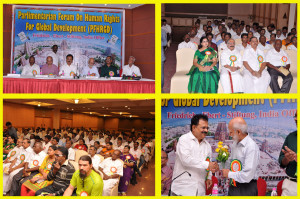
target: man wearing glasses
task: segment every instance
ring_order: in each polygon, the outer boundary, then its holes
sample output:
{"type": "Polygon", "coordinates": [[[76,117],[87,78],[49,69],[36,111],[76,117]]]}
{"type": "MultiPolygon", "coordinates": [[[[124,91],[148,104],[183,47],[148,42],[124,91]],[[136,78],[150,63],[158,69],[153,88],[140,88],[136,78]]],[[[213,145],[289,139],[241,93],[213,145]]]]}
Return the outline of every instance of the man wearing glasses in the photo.
{"type": "Polygon", "coordinates": [[[208,118],[206,115],[198,114],[191,119],[190,132],[181,136],[178,142],[176,152],[176,157],[173,175],[173,182],[172,182],[170,194],[174,196],[178,195],[185,196],[204,196],[206,191],[206,183],[208,190],[212,185],[212,172],[218,171],[218,164],[215,162],[207,161],[207,158],[211,159],[212,151],[211,146],[205,139],[208,132],[208,118]]]}
{"type": "MultiPolygon", "coordinates": [[[[286,169],[287,178],[283,181],[282,188],[282,196],[297,196],[297,167],[297,131],[294,131],[287,136],[282,147],[279,158],[280,167],[286,169]]],[[[297,126],[297,111],[294,117],[294,118],[297,126]]]]}
{"type": "Polygon", "coordinates": [[[55,161],[52,165],[52,167],[50,171],[47,176],[47,180],[49,181],[53,180],[53,184],[50,185],[37,191],[35,194],[37,196],[43,195],[44,196],[62,196],[69,185],[75,170],[74,166],[67,160],[68,158],[68,149],[64,147],[58,147],[58,148],[55,152],[55,161]]]}

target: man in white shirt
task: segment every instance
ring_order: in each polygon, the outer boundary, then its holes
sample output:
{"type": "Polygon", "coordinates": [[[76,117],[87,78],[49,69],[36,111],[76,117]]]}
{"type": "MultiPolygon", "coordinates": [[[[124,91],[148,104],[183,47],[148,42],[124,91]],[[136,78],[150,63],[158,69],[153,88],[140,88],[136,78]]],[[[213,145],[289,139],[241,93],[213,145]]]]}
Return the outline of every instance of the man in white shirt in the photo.
{"type": "Polygon", "coordinates": [[[221,84],[223,88],[224,93],[243,93],[244,91],[243,77],[242,76],[240,70],[242,67],[242,57],[239,51],[235,49],[235,42],[233,39],[229,39],[227,43],[227,49],[222,52],[221,57],[221,67],[220,78],[221,84]]]}
{"type": "Polygon", "coordinates": [[[96,156],[97,148],[93,145],[91,146],[90,146],[89,150],[89,154],[92,160],[92,162],[93,166],[96,171],[99,171],[99,166],[101,162],[101,160],[99,156],[97,154],[96,156]]]}
{"type": "Polygon", "coordinates": [[[15,158],[12,163],[5,167],[3,167],[3,195],[6,195],[7,192],[10,191],[13,178],[20,170],[22,170],[26,162],[28,162],[31,157],[33,150],[30,146],[30,140],[28,139],[24,139],[23,142],[23,149],[20,150],[18,157],[15,158]]]}
{"type": "Polygon", "coordinates": [[[59,75],[63,76],[72,77],[76,75],[77,73],[77,68],[73,63],[72,65],[73,61],[73,55],[69,54],[66,57],[66,64],[64,64],[64,65],[60,67],[59,75]]]}
{"type": "Polygon", "coordinates": [[[242,60],[243,60],[243,64],[245,68],[244,73],[244,88],[245,88],[244,92],[247,93],[266,93],[270,82],[271,78],[266,68],[266,64],[264,52],[257,48],[258,44],[258,42],[257,38],[253,37],[250,40],[251,48],[247,48],[244,52],[242,60]]]}
{"type": "Polygon", "coordinates": [[[282,37],[284,40],[287,36],[288,32],[288,26],[287,28],[286,26],[282,28],[282,37]]]}
{"type": "Polygon", "coordinates": [[[241,51],[246,51],[244,50],[251,47],[248,43],[248,34],[246,33],[244,33],[241,35],[241,39],[242,43],[235,46],[235,49],[241,51]]]}
{"type": "Polygon", "coordinates": [[[167,34],[171,34],[172,32],[171,26],[166,23],[168,22],[164,19],[162,19],[162,27],[160,28],[164,29],[167,34]]]}
{"type": "Polygon", "coordinates": [[[176,154],[176,159],[173,174],[173,182],[171,186],[171,195],[186,196],[205,196],[206,190],[206,184],[209,189],[212,185],[212,181],[211,179],[212,175],[210,171],[215,172],[218,168],[218,164],[215,162],[206,161],[207,158],[211,158],[212,152],[211,146],[205,139],[208,132],[208,118],[206,115],[198,114],[191,119],[190,132],[181,136],[177,145],[176,154]]]}
{"type": "Polygon", "coordinates": [[[236,184],[236,186],[232,185],[229,188],[228,196],[258,196],[257,181],[259,175],[259,171],[258,167],[260,159],[260,151],[258,146],[255,142],[249,135],[247,132],[247,124],[244,119],[240,117],[236,117],[229,122],[228,126],[229,132],[229,136],[233,137],[233,144],[231,147],[231,158],[237,163],[234,163],[233,168],[238,168],[240,162],[241,169],[237,169],[236,171],[231,171],[228,169],[222,169],[223,177],[228,178],[234,180],[233,184],[236,184]]]}
{"type": "Polygon", "coordinates": [[[75,161],[75,151],[72,147],[73,143],[71,140],[67,140],[66,143],[66,145],[65,145],[68,150],[68,160],[71,160],[75,161]]]}
{"type": "Polygon", "coordinates": [[[119,150],[115,150],[112,155],[112,157],[107,158],[102,162],[101,162],[99,166],[99,170],[103,173],[103,181],[104,185],[103,190],[103,196],[110,196],[111,189],[119,182],[119,177],[122,177],[123,175],[123,163],[119,158],[121,153],[119,150]]]}
{"type": "Polygon", "coordinates": [[[271,81],[270,86],[274,94],[275,93],[289,93],[293,80],[291,73],[287,74],[289,75],[284,75],[279,69],[282,67],[287,70],[289,70],[291,62],[289,57],[285,51],[281,49],[282,45],[282,44],[281,40],[277,39],[274,45],[274,49],[269,50],[266,56],[267,69],[271,77],[271,81]],[[278,82],[278,76],[282,76],[283,82],[282,86],[280,89],[278,82]]]}
{"type": "Polygon", "coordinates": [[[11,185],[10,196],[20,196],[21,185],[28,179],[29,179],[33,176],[39,173],[39,169],[42,163],[47,155],[43,150],[42,143],[40,142],[35,142],[34,146],[33,147],[33,152],[29,160],[25,163],[24,168],[16,174],[13,178],[12,184],[11,185]]]}
{"type": "Polygon", "coordinates": [[[236,33],[236,34],[231,37],[235,40],[237,39],[241,39],[241,29],[238,27],[237,26],[236,33]]]}
{"type": "Polygon", "coordinates": [[[118,137],[117,139],[117,143],[114,147],[114,150],[120,150],[123,154],[123,151],[124,147],[123,142],[121,137],[118,137]]]}
{"type": "Polygon", "coordinates": [[[271,45],[267,43],[266,42],[266,37],[264,36],[260,36],[259,39],[258,49],[261,49],[259,50],[265,51],[266,50],[267,51],[271,49],[272,49],[272,45],[271,45]]]}
{"type": "Polygon", "coordinates": [[[93,138],[93,134],[91,131],[88,135],[88,138],[85,139],[85,144],[89,146],[90,145],[94,145],[95,140],[93,138]]]}
{"type": "Polygon", "coordinates": [[[297,37],[294,37],[291,39],[292,43],[292,44],[287,47],[287,50],[293,50],[297,51],[297,37]]]}
{"type": "Polygon", "coordinates": [[[31,76],[40,75],[40,67],[36,64],[35,63],[35,58],[34,56],[30,56],[29,60],[29,64],[25,65],[23,68],[21,75],[27,76],[31,76]]]}
{"type": "Polygon", "coordinates": [[[8,167],[10,163],[12,163],[15,158],[19,156],[19,152],[23,149],[22,144],[23,146],[23,141],[20,137],[17,141],[17,145],[8,153],[7,157],[3,163],[3,168],[7,167],[7,165],[8,167]]]}
{"type": "Polygon", "coordinates": [[[281,30],[279,28],[276,32],[276,40],[279,39],[280,40],[284,40],[285,38],[282,34],[281,30]]]}
{"type": "Polygon", "coordinates": [[[132,147],[130,147],[130,154],[132,154],[136,161],[137,162],[140,158],[141,154],[141,150],[139,148],[139,143],[138,142],[134,142],[134,146],[132,147]]]}
{"type": "Polygon", "coordinates": [[[51,146],[52,145],[50,141],[51,141],[51,136],[50,135],[46,135],[44,139],[44,144],[43,148],[45,153],[47,153],[49,148],[49,146],[51,146]]]}
{"type": "Polygon", "coordinates": [[[227,48],[227,43],[230,38],[231,40],[231,34],[227,32],[228,33],[225,33],[224,41],[218,46],[218,51],[221,52],[222,50],[226,50],[227,48]]]}
{"type": "Polygon", "coordinates": [[[125,65],[122,69],[122,77],[123,75],[130,76],[136,76],[134,77],[140,76],[140,77],[142,76],[140,71],[139,67],[135,66],[134,63],[136,59],[134,58],[136,57],[130,56],[128,61],[128,65],[125,65]]]}
{"type": "Polygon", "coordinates": [[[188,48],[192,49],[196,51],[198,49],[197,46],[198,45],[194,45],[196,44],[190,41],[190,37],[189,34],[186,34],[184,37],[184,41],[179,44],[178,46],[178,50],[184,48],[188,48]]]}
{"type": "Polygon", "coordinates": [[[51,52],[47,53],[47,57],[50,56],[51,56],[53,60],[53,64],[57,66],[58,68],[60,65],[58,55],[57,56],[58,47],[57,45],[53,45],[51,49],[53,50],[51,52]]]}
{"type": "Polygon", "coordinates": [[[98,77],[100,76],[98,70],[95,65],[95,60],[94,58],[90,58],[88,62],[88,66],[86,66],[84,67],[82,72],[82,76],[94,76],[98,77]]]}

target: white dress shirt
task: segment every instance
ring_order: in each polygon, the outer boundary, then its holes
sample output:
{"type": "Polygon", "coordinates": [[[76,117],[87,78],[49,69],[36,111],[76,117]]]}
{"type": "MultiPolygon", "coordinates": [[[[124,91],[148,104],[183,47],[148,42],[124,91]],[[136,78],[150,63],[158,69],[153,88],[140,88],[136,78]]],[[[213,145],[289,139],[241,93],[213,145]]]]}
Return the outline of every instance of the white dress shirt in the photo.
{"type": "Polygon", "coordinates": [[[268,51],[266,55],[266,62],[268,62],[274,66],[277,67],[283,66],[284,67],[289,64],[291,64],[290,59],[287,54],[284,50],[280,49],[280,52],[278,52],[274,49],[272,49],[268,51]],[[283,60],[285,61],[282,61],[283,60]]]}
{"type": "Polygon", "coordinates": [[[122,71],[122,77],[123,75],[130,76],[134,76],[134,75],[138,76],[142,76],[139,68],[133,64],[131,67],[128,65],[123,66],[122,71]]]}
{"type": "Polygon", "coordinates": [[[120,150],[123,154],[124,145],[123,144],[120,146],[115,145],[113,149],[116,150],[120,150]]]}
{"type": "Polygon", "coordinates": [[[243,139],[243,140],[238,143],[234,142],[234,143],[231,147],[231,158],[234,159],[238,159],[242,164],[242,169],[241,171],[233,172],[229,171],[228,178],[234,179],[236,181],[240,183],[249,183],[252,179],[257,180],[259,176],[258,173],[258,167],[260,159],[260,153],[259,148],[253,139],[248,135],[243,139]]]}
{"type": "Polygon", "coordinates": [[[73,64],[70,65],[70,66],[66,64],[64,64],[64,65],[60,67],[59,75],[68,76],[73,76],[77,74],[77,67],[73,64]]]}
{"type": "Polygon", "coordinates": [[[29,147],[25,149],[23,148],[21,149],[17,158],[17,162],[16,160],[15,166],[17,166],[21,163],[24,162],[28,162],[31,157],[31,156],[33,153],[33,149],[30,147],[29,147]]]}
{"type": "Polygon", "coordinates": [[[228,49],[227,46],[227,45],[224,40],[218,47],[218,51],[221,52],[219,51],[224,50],[228,49]]]}
{"type": "Polygon", "coordinates": [[[50,141],[46,144],[44,142],[43,145],[44,143],[43,149],[46,154],[47,154],[49,147],[52,145],[50,141]]]}
{"type": "Polygon", "coordinates": [[[86,138],[85,140],[85,144],[88,145],[94,145],[95,140],[91,139],[93,140],[89,140],[89,138],[86,138]]]}
{"type": "Polygon", "coordinates": [[[293,45],[289,45],[287,48],[287,50],[293,50],[297,51],[297,47],[296,47],[293,45]]]}
{"type": "Polygon", "coordinates": [[[190,41],[188,42],[182,41],[184,42],[181,42],[178,46],[178,50],[184,48],[188,48],[192,49],[196,51],[198,49],[196,45],[194,45],[196,44],[190,41]]]}
{"type": "Polygon", "coordinates": [[[90,66],[85,66],[82,71],[82,77],[83,75],[87,76],[91,76],[91,74],[95,73],[95,76],[98,77],[100,76],[97,68],[95,67],[97,66],[92,66],[92,68],[88,67],[90,66]]]}
{"type": "Polygon", "coordinates": [[[276,34],[276,39],[280,39],[281,41],[285,39],[285,38],[282,34],[278,37],[276,34]]]}
{"type": "Polygon", "coordinates": [[[122,178],[123,174],[123,165],[122,161],[118,160],[118,159],[114,161],[113,161],[111,157],[105,159],[100,163],[99,167],[101,167],[102,168],[104,173],[109,176],[114,175],[112,174],[117,174],[121,176],[122,178]]]}
{"type": "Polygon", "coordinates": [[[20,147],[20,148],[16,146],[8,153],[7,158],[10,162],[11,161],[15,159],[17,157],[18,157],[21,150],[22,149],[24,148],[22,147],[20,147]]]}
{"type": "Polygon", "coordinates": [[[75,150],[74,149],[70,147],[68,150],[69,154],[68,155],[68,160],[74,160],[75,162],[75,150]]]}
{"type": "Polygon", "coordinates": [[[265,46],[264,46],[260,43],[259,42],[258,47],[259,49],[263,51],[265,50],[269,50],[273,48],[272,45],[265,43],[265,46]]]}
{"type": "Polygon", "coordinates": [[[236,35],[232,36],[232,37],[234,40],[239,39],[241,39],[241,35],[234,34],[236,35]]]}
{"type": "Polygon", "coordinates": [[[43,151],[42,151],[38,154],[37,155],[34,151],[31,156],[31,157],[28,162],[28,167],[29,169],[39,166],[41,166],[42,163],[47,154],[43,151]]]}
{"type": "Polygon", "coordinates": [[[243,43],[236,45],[235,48],[236,50],[243,51],[248,48],[252,48],[251,47],[248,43],[246,47],[246,48],[241,44],[243,43]]]}
{"type": "Polygon", "coordinates": [[[131,148],[130,150],[130,154],[132,154],[135,159],[140,159],[141,154],[141,150],[140,149],[134,150],[134,148],[131,148]]]}
{"type": "Polygon", "coordinates": [[[162,25],[162,27],[161,28],[165,30],[166,33],[171,33],[172,32],[171,27],[170,25],[166,24],[167,25],[162,25]]]}
{"type": "MultiPolygon", "coordinates": [[[[189,133],[182,135],[179,139],[176,150],[176,157],[174,169],[173,174],[173,179],[179,177],[173,181],[172,186],[172,190],[176,195],[189,196],[205,196],[205,179],[207,174],[206,170],[210,164],[206,160],[207,156],[211,158],[212,150],[210,145],[205,139],[200,143],[194,135],[193,135],[191,131],[189,133]],[[187,171],[192,175],[190,176],[186,173],[178,177],[181,174],[186,171],[187,171]]],[[[211,179],[211,172],[209,172],[208,179],[211,179]]]]}
{"type": "Polygon", "coordinates": [[[21,75],[32,76],[36,75],[40,75],[40,68],[37,64],[33,64],[31,67],[28,63],[28,65],[25,65],[23,68],[21,75]]]}
{"type": "Polygon", "coordinates": [[[101,162],[101,160],[99,156],[98,155],[94,155],[94,157],[91,157],[93,166],[95,170],[96,168],[97,172],[99,170],[99,166],[101,162]]]}
{"type": "Polygon", "coordinates": [[[220,81],[223,88],[224,93],[232,93],[231,87],[232,85],[233,89],[234,94],[235,93],[240,92],[244,92],[243,78],[239,70],[233,72],[223,66],[228,65],[242,68],[243,66],[242,61],[242,57],[239,50],[234,49],[233,51],[227,48],[227,49],[223,51],[220,58],[221,58],[221,64],[220,62],[221,68],[220,77],[220,81]],[[232,62],[230,59],[231,55],[236,57],[236,61],[232,62]],[[231,86],[230,76],[231,76],[232,84],[231,86]]]}

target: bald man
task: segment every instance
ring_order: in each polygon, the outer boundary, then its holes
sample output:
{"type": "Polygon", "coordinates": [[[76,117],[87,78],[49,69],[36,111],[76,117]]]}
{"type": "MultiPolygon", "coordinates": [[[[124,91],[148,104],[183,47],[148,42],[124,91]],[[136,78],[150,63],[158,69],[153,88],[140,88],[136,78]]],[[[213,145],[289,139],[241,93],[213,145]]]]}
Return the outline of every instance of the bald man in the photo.
{"type": "Polygon", "coordinates": [[[185,40],[178,45],[178,50],[184,48],[189,48],[194,50],[195,52],[198,48],[198,46],[194,43],[190,41],[190,35],[188,34],[186,34],[183,39],[185,40]]]}
{"type": "Polygon", "coordinates": [[[82,76],[92,76],[99,77],[99,73],[98,70],[95,65],[95,60],[94,58],[90,58],[88,62],[88,66],[86,66],[84,67],[82,72],[82,76]]]}
{"type": "MultiPolygon", "coordinates": [[[[242,164],[242,170],[238,169],[234,171],[230,171],[229,169],[222,169],[223,177],[233,179],[235,182],[236,186],[230,184],[228,196],[258,196],[257,184],[257,180],[259,176],[258,173],[258,168],[260,157],[260,153],[258,145],[255,142],[248,134],[247,131],[248,126],[244,119],[240,117],[236,117],[229,122],[228,126],[229,132],[229,136],[233,137],[233,144],[231,147],[231,156],[232,160],[237,160],[242,164]]],[[[238,165],[233,165],[233,168],[239,168],[238,165]]]]}
{"type": "Polygon", "coordinates": [[[53,65],[53,58],[50,56],[49,55],[46,59],[46,64],[42,66],[41,70],[41,74],[44,75],[58,75],[59,71],[58,68],[54,63],[53,65]]]}

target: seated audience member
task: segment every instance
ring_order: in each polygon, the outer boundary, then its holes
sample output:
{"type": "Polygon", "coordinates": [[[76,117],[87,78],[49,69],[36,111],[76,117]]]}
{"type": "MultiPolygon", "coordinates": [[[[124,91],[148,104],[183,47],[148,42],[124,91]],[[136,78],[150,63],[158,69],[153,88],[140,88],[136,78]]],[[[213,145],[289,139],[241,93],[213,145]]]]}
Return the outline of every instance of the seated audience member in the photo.
{"type": "Polygon", "coordinates": [[[235,40],[238,39],[241,39],[241,36],[242,32],[240,28],[238,27],[237,26],[236,33],[234,36],[231,37],[235,40]]]}
{"type": "Polygon", "coordinates": [[[196,51],[197,49],[197,45],[194,43],[190,41],[190,35],[188,34],[186,34],[183,39],[185,40],[178,45],[178,50],[184,48],[188,48],[192,49],[196,51]]]}
{"type": "Polygon", "coordinates": [[[46,135],[44,138],[43,149],[46,154],[48,152],[48,148],[52,145],[51,142],[51,136],[50,135],[46,135]]]}
{"type": "Polygon", "coordinates": [[[41,67],[41,74],[44,75],[58,75],[59,73],[58,68],[57,66],[53,64],[53,58],[50,56],[49,55],[46,59],[46,64],[41,67]]]}
{"type": "Polygon", "coordinates": [[[249,32],[248,35],[248,44],[250,44],[250,41],[253,36],[253,32],[249,32]]]}
{"type": "Polygon", "coordinates": [[[35,58],[34,56],[30,56],[29,60],[29,64],[25,65],[23,68],[21,75],[29,76],[33,76],[41,74],[40,73],[40,67],[36,64],[35,63],[35,58]]]}
{"type": "Polygon", "coordinates": [[[107,142],[106,147],[105,149],[104,147],[100,153],[100,155],[101,155],[105,158],[112,157],[112,155],[114,151],[112,142],[107,142]]]}
{"type": "Polygon", "coordinates": [[[113,146],[114,150],[120,150],[123,154],[123,151],[124,147],[123,142],[121,137],[118,137],[117,142],[117,143],[114,147],[113,146]]]}
{"type": "Polygon", "coordinates": [[[243,93],[244,91],[243,77],[242,76],[240,70],[242,67],[242,57],[239,51],[235,49],[235,42],[233,39],[229,39],[227,43],[227,49],[222,52],[221,57],[221,67],[220,78],[221,84],[223,88],[224,93],[243,93]]]}
{"type": "Polygon", "coordinates": [[[270,40],[265,43],[272,45],[271,46],[275,45],[274,44],[276,39],[276,34],[271,34],[270,39],[270,40]]]}
{"type": "MultiPolygon", "coordinates": [[[[206,36],[208,40],[208,47],[214,48],[213,49],[217,52],[218,51],[218,47],[217,46],[213,41],[213,34],[212,33],[208,33],[206,36]]],[[[198,49],[197,47],[196,51],[198,49]]]]}
{"type": "Polygon", "coordinates": [[[93,58],[89,58],[88,64],[89,65],[84,67],[82,72],[82,76],[94,76],[98,77],[100,76],[98,70],[95,65],[95,59],[93,58]]]}
{"type": "Polygon", "coordinates": [[[161,195],[163,195],[167,196],[169,192],[170,187],[172,180],[172,176],[173,172],[171,168],[167,166],[168,160],[168,156],[166,152],[162,151],[161,152],[161,195]]]}
{"type": "Polygon", "coordinates": [[[128,65],[125,65],[122,69],[122,77],[123,75],[130,76],[136,76],[134,77],[138,76],[140,77],[142,76],[140,71],[139,66],[138,68],[135,64],[134,66],[135,58],[136,57],[130,56],[128,61],[128,65]]]}
{"type": "Polygon", "coordinates": [[[68,160],[72,160],[75,161],[75,151],[72,147],[73,143],[71,140],[67,140],[69,141],[66,141],[66,147],[68,150],[68,160]]]}
{"type": "Polygon", "coordinates": [[[287,36],[288,32],[288,26],[287,28],[286,26],[282,28],[282,39],[280,40],[284,40],[287,36]]]}
{"type": "Polygon", "coordinates": [[[88,145],[94,145],[94,141],[95,142],[93,138],[93,134],[91,131],[88,135],[88,138],[85,139],[85,144],[88,145]]]}
{"type": "Polygon", "coordinates": [[[221,35],[221,39],[217,41],[216,45],[217,45],[218,48],[219,46],[219,45],[225,41],[225,38],[226,32],[222,32],[221,35]]]}
{"type": "Polygon", "coordinates": [[[10,151],[7,155],[5,160],[3,159],[4,160],[3,164],[3,168],[5,168],[7,165],[8,164],[12,162],[17,156],[18,158],[18,155],[21,149],[23,149],[22,144],[23,146],[23,141],[22,139],[18,139],[17,141],[17,145],[11,150],[10,151]]]}
{"type": "Polygon", "coordinates": [[[286,38],[282,36],[282,33],[280,29],[279,28],[276,32],[276,40],[278,40],[278,39],[282,41],[283,40],[286,38]]]}
{"type": "Polygon", "coordinates": [[[58,144],[59,142],[59,138],[57,137],[53,137],[51,140],[51,144],[57,147],[60,145],[58,144]]]}
{"type": "Polygon", "coordinates": [[[244,92],[247,93],[266,93],[271,79],[269,74],[266,69],[266,65],[264,52],[257,48],[258,44],[258,42],[257,38],[253,37],[250,42],[251,48],[249,48],[245,49],[242,60],[243,60],[243,64],[245,68],[244,73],[244,92]]]}
{"type": "Polygon", "coordinates": [[[102,147],[100,146],[100,142],[99,141],[95,141],[94,145],[96,148],[97,152],[95,153],[100,154],[101,150],[102,152],[102,147]]]}
{"type": "Polygon", "coordinates": [[[44,160],[46,156],[46,153],[43,151],[42,144],[41,142],[36,142],[33,147],[33,152],[28,162],[25,163],[24,168],[24,169],[18,172],[13,178],[10,193],[11,196],[20,196],[21,185],[27,180],[39,172],[39,168],[44,160]]]}
{"type": "Polygon", "coordinates": [[[146,145],[146,140],[142,140],[141,145],[141,152],[140,161],[138,167],[139,168],[143,165],[145,165],[145,168],[148,168],[148,164],[149,160],[150,152],[147,146],[146,145]]]}
{"type": "Polygon", "coordinates": [[[125,196],[127,191],[130,180],[134,172],[134,170],[133,168],[136,163],[136,162],[133,156],[129,153],[130,149],[130,146],[128,145],[127,144],[124,148],[123,153],[120,157],[120,159],[124,162],[123,169],[123,175],[120,179],[118,190],[119,194],[125,196]]]}
{"type": "Polygon", "coordinates": [[[200,38],[196,36],[196,32],[195,29],[192,29],[189,34],[190,36],[190,41],[198,46],[200,43],[200,38]]]}
{"type": "Polygon", "coordinates": [[[60,67],[59,75],[68,77],[72,77],[76,76],[76,75],[78,72],[77,66],[73,64],[73,55],[69,54],[66,57],[66,63],[60,67]]]}
{"type": "Polygon", "coordinates": [[[51,169],[47,176],[47,180],[49,181],[53,180],[53,183],[50,185],[38,190],[35,194],[36,196],[40,196],[41,194],[47,196],[62,196],[65,191],[69,185],[72,177],[75,170],[74,166],[67,160],[68,158],[68,151],[69,150],[64,147],[58,147],[56,151],[55,152],[55,161],[52,165],[51,169]]]}
{"type": "Polygon", "coordinates": [[[274,45],[274,49],[269,50],[266,56],[267,69],[271,77],[271,81],[270,86],[274,94],[275,93],[289,93],[293,80],[293,78],[289,70],[291,62],[290,59],[285,51],[281,49],[282,45],[282,43],[280,39],[276,40],[274,45]],[[282,86],[280,89],[278,82],[278,76],[281,76],[283,80],[282,86]],[[285,72],[289,72],[288,74],[284,74],[280,69],[281,69],[282,66],[284,68],[285,72]]]}
{"type": "Polygon", "coordinates": [[[282,39],[282,44],[286,49],[290,44],[291,46],[292,39],[291,41],[292,37],[296,36],[292,33],[288,33],[287,37],[283,40],[282,39]]]}
{"type": "Polygon", "coordinates": [[[36,192],[37,191],[52,184],[53,182],[53,180],[47,180],[47,176],[50,171],[55,160],[55,152],[57,148],[56,146],[52,145],[48,147],[48,150],[47,155],[39,168],[39,173],[35,175],[30,179],[29,179],[22,184],[21,189],[21,196],[34,196],[36,192]]]}
{"type": "Polygon", "coordinates": [[[112,64],[112,58],[111,56],[107,56],[106,59],[105,63],[100,69],[100,76],[103,77],[116,77],[118,76],[117,72],[117,68],[112,64]]]}
{"type": "Polygon", "coordinates": [[[272,45],[266,43],[266,37],[264,36],[260,36],[259,39],[258,49],[261,49],[259,50],[265,51],[266,50],[267,51],[273,48],[272,45]]]}
{"type": "Polygon", "coordinates": [[[231,38],[231,34],[229,33],[225,33],[224,42],[223,42],[218,46],[218,50],[219,52],[223,50],[227,49],[227,43],[230,38],[231,38]]]}
{"type": "Polygon", "coordinates": [[[293,37],[291,40],[292,40],[292,45],[289,45],[287,48],[287,50],[293,50],[297,51],[297,37],[293,37]]]}
{"type": "Polygon", "coordinates": [[[100,165],[99,169],[103,174],[104,185],[103,190],[103,196],[110,196],[111,190],[119,181],[119,177],[122,177],[123,175],[123,160],[122,162],[119,158],[121,153],[119,150],[117,150],[113,152],[112,157],[106,158],[100,165]]]}
{"type": "Polygon", "coordinates": [[[83,138],[80,138],[79,141],[79,143],[75,145],[74,149],[75,147],[75,149],[87,151],[87,145],[86,147],[85,142],[83,138]]]}
{"type": "Polygon", "coordinates": [[[3,159],[4,161],[7,157],[7,156],[12,149],[15,148],[16,144],[15,145],[14,140],[11,136],[7,136],[7,142],[3,148],[3,159]]]}
{"type": "Polygon", "coordinates": [[[295,35],[296,37],[297,35],[297,33],[296,28],[292,28],[291,31],[291,33],[295,35]]]}
{"type": "Polygon", "coordinates": [[[75,171],[70,182],[70,184],[62,196],[102,196],[103,188],[103,181],[100,175],[95,171],[93,169],[92,159],[89,156],[85,155],[86,156],[81,156],[78,162],[79,168],[79,170],[75,171]],[[76,194],[73,193],[76,188],[76,194]]]}
{"type": "Polygon", "coordinates": [[[3,165],[3,195],[5,195],[10,191],[12,182],[14,176],[21,171],[24,167],[25,163],[29,161],[32,155],[33,151],[33,150],[30,146],[30,140],[28,139],[24,139],[23,142],[23,149],[20,149],[20,151],[17,157],[9,164],[3,165]]]}
{"type": "Polygon", "coordinates": [[[101,162],[101,160],[99,156],[97,155],[96,154],[97,149],[96,148],[93,144],[92,146],[90,146],[89,150],[89,154],[92,160],[93,166],[96,171],[100,170],[99,169],[99,166],[101,162]]]}

